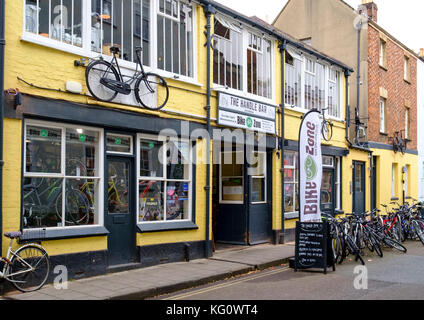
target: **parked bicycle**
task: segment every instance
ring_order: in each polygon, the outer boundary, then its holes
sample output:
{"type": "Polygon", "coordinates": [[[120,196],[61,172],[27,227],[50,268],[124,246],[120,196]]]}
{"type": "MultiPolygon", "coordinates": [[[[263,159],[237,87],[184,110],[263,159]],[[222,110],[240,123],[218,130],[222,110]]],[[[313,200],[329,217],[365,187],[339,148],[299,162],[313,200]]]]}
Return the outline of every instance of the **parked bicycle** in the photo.
{"type": "Polygon", "coordinates": [[[47,252],[39,243],[28,243],[21,246],[16,250],[12,249],[13,240],[17,239],[20,240],[22,236],[22,232],[9,232],[4,234],[4,236],[10,239],[10,242],[6,257],[0,257],[0,260],[3,264],[2,271],[0,271],[0,278],[8,281],[12,283],[14,287],[22,292],[30,292],[40,289],[47,281],[50,269],[49,257],[47,252]]]}
{"type": "Polygon", "coordinates": [[[117,56],[120,54],[120,47],[113,46],[109,49],[113,55],[111,62],[107,61],[102,57],[93,61],[87,66],[86,73],[86,81],[89,92],[98,100],[107,102],[113,100],[118,94],[129,95],[134,91],[137,102],[146,108],[153,110],[158,110],[164,107],[168,100],[169,96],[169,89],[165,80],[158,74],[145,72],[140,57],[141,47],[136,47],[136,70],[132,76],[122,75],[117,56]],[[134,89],[131,87],[135,82],[134,89]]]}

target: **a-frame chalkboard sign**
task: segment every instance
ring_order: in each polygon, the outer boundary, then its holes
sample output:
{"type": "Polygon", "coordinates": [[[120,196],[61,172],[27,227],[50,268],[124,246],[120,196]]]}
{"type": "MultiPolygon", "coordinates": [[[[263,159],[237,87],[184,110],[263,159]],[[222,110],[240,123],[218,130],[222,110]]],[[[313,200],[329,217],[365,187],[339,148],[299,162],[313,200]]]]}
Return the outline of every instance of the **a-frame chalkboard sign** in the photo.
{"type": "Polygon", "coordinates": [[[329,227],[327,222],[319,223],[308,223],[296,222],[295,263],[294,268],[296,272],[299,269],[323,269],[325,275],[327,272],[327,268],[331,266],[335,272],[335,264],[333,251],[331,243],[331,238],[329,232],[329,227]]]}

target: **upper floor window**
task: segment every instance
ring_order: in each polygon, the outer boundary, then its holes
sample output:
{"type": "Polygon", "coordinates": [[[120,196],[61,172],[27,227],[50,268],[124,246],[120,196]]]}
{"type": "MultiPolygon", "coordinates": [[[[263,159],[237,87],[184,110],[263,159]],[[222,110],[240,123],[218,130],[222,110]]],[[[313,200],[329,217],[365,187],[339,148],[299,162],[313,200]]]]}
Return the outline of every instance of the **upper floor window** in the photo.
{"type": "Polygon", "coordinates": [[[249,93],[262,96],[267,98],[271,98],[271,42],[255,34],[249,32],[249,39],[247,51],[247,88],[249,93]]]}
{"type": "Polygon", "coordinates": [[[385,68],[386,66],[387,59],[386,56],[386,42],[382,39],[380,39],[379,50],[379,65],[385,68]]]}
{"type": "Polygon", "coordinates": [[[177,75],[193,78],[195,61],[194,46],[194,7],[183,0],[25,0],[25,24],[24,28],[27,39],[77,54],[92,56],[98,53],[105,55],[111,55],[110,46],[116,46],[120,48],[120,59],[134,63],[138,61],[135,52],[135,47],[142,47],[142,63],[147,66],[177,75]]]}
{"type": "Polygon", "coordinates": [[[386,133],[386,99],[382,98],[380,98],[380,133],[386,133]]]}
{"type": "Polygon", "coordinates": [[[325,106],[325,67],[321,64],[314,61],[306,57],[305,80],[305,108],[309,110],[313,109],[322,110],[325,106]]]}
{"type": "Polygon", "coordinates": [[[263,97],[268,99],[272,99],[272,41],[261,35],[248,31],[243,31],[241,26],[222,16],[216,14],[215,18],[213,47],[214,51],[213,62],[213,80],[214,84],[245,92],[246,93],[263,97]]]}
{"type": "Polygon", "coordinates": [[[338,118],[340,117],[340,107],[339,109],[340,101],[340,73],[335,70],[330,68],[329,70],[328,87],[328,108],[327,112],[328,114],[338,118]]]}
{"type": "Polygon", "coordinates": [[[404,56],[404,80],[409,81],[410,81],[410,59],[406,56],[404,56]]]}
{"type": "Polygon", "coordinates": [[[333,67],[317,62],[315,59],[298,54],[295,50],[290,49],[286,51],[285,60],[285,105],[292,107],[296,107],[309,110],[314,109],[321,111],[325,110],[326,114],[333,117],[338,118],[342,117],[341,106],[341,74],[339,70],[333,67]]]}

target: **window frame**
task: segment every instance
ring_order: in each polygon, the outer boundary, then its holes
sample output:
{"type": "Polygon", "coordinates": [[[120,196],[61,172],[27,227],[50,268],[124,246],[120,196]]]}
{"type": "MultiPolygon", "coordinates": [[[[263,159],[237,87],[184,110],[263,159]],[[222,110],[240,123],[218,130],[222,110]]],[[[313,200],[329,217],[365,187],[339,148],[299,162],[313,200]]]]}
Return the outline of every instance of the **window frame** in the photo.
{"type": "Polygon", "coordinates": [[[404,80],[409,83],[410,83],[411,79],[411,62],[410,58],[406,55],[404,55],[404,80]]]}
{"type": "MultiPolygon", "coordinates": [[[[149,27],[150,47],[149,62],[150,66],[143,66],[146,72],[153,72],[157,73],[163,77],[188,83],[197,86],[202,86],[198,81],[198,69],[197,64],[198,60],[197,53],[197,13],[198,5],[192,1],[189,5],[187,0],[178,0],[178,2],[183,2],[192,7],[192,18],[193,26],[192,35],[193,51],[192,55],[193,73],[193,77],[181,75],[158,68],[157,57],[157,16],[159,13],[159,0],[151,0],[150,5],[150,23],[149,27]]],[[[108,62],[112,57],[91,50],[91,15],[92,11],[91,0],[82,0],[82,47],[79,47],[41,36],[37,34],[26,31],[25,18],[26,18],[25,9],[26,0],[22,0],[23,4],[23,16],[22,33],[20,39],[24,41],[48,47],[57,50],[62,51],[91,59],[97,58],[101,54],[108,62]]],[[[128,61],[118,58],[123,75],[131,75],[136,69],[136,62],[128,61]]]]}
{"type": "MultiPolygon", "coordinates": [[[[284,170],[289,169],[289,170],[293,170],[294,175],[293,176],[293,181],[291,182],[285,182],[284,180],[284,186],[287,184],[293,185],[293,205],[294,211],[285,211],[285,206],[286,190],[284,190],[284,214],[286,215],[290,215],[299,214],[299,211],[296,211],[296,206],[299,201],[298,197],[296,195],[296,190],[298,190],[299,186],[298,171],[299,169],[297,165],[298,152],[289,150],[285,154],[289,153],[293,159],[293,165],[284,165],[284,170]]],[[[285,179],[284,175],[283,174],[283,179],[285,179]]]]}
{"type": "Polygon", "coordinates": [[[379,133],[382,134],[387,134],[387,99],[383,97],[380,97],[379,104],[379,133]],[[382,129],[382,125],[384,126],[383,131],[382,129]],[[382,110],[384,111],[382,114],[382,110]]]}
{"type": "MultiPolygon", "coordinates": [[[[241,201],[231,200],[224,200],[223,197],[223,186],[222,182],[223,180],[222,171],[223,163],[219,163],[219,203],[222,204],[244,204],[245,198],[244,196],[245,192],[245,180],[244,169],[245,163],[241,164],[243,165],[243,169],[242,176],[225,176],[225,178],[241,178],[242,182],[242,186],[243,190],[242,194],[243,196],[241,201]]],[[[220,154],[220,161],[222,161],[222,155],[225,154],[231,153],[240,154],[240,153],[244,156],[244,151],[221,151],[220,154]]],[[[237,156],[236,154],[236,158],[237,160],[237,156]]]]}
{"type": "Polygon", "coordinates": [[[136,184],[136,199],[137,197],[136,206],[136,225],[151,225],[170,224],[168,223],[177,224],[183,222],[192,222],[193,214],[193,170],[196,166],[193,166],[193,147],[191,141],[188,139],[176,138],[168,139],[164,136],[155,135],[140,133],[138,133],[136,137],[137,141],[136,146],[136,168],[137,172],[135,176],[136,184]],[[140,146],[141,140],[151,140],[161,142],[163,142],[162,147],[162,152],[163,160],[166,160],[167,144],[168,143],[173,141],[187,143],[189,148],[189,160],[187,164],[189,166],[188,171],[188,179],[167,179],[167,162],[163,161],[162,165],[163,171],[162,177],[152,177],[140,176],[140,146]],[[163,196],[164,202],[163,206],[164,210],[163,214],[165,219],[158,221],[139,221],[140,197],[139,181],[144,180],[159,182],[163,182],[164,184],[163,196]],[[166,220],[166,201],[167,203],[166,187],[168,182],[189,182],[188,209],[188,218],[175,220],[166,220]]]}
{"type": "MultiPolygon", "coordinates": [[[[104,156],[105,152],[104,141],[104,130],[101,128],[64,123],[46,121],[40,120],[27,119],[24,121],[24,125],[23,166],[23,178],[43,178],[63,179],[64,182],[67,179],[85,178],[88,180],[98,180],[98,218],[98,224],[87,225],[67,226],[65,225],[53,227],[27,228],[23,230],[37,231],[38,230],[61,230],[78,229],[98,227],[104,227],[104,221],[104,156]],[[27,127],[30,126],[43,126],[54,129],[61,129],[61,173],[34,173],[26,171],[26,145],[27,127]],[[81,129],[98,132],[99,136],[98,147],[98,168],[99,176],[87,177],[66,176],[66,129],[81,129]]],[[[62,198],[65,193],[66,184],[62,182],[62,198]]],[[[22,205],[20,218],[23,218],[23,202],[22,205]]],[[[62,200],[62,211],[65,203],[62,200]]],[[[23,184],[21,187],[23,193],[23,184]]],[[[64,217],[62,212],[62,219],[64,217]]]]}
{"type": "Polygon", "coordinates": [[[387,43],[384,39],[380,38],[379,45],[379,66],[385,69],[387,69],[387,43]]]}
{"type": "MultiPolygon", "coordinates": [[[[258,204],[265,204],[268,202],[267,199],[267,183],[268,179],[267,174],[267,152],[263,151],[254,151],[254,153],[257,153],[263,155],[263,169],[264,174],[262,175],[250,175],[251,186],[250,189],[250,193],[252,193],[253,181],[253,179],[263,179],[264,183],[264,191],[263,196],[264,194],[264,199],[261,201],[251,201],[251,204],[255,205],[258,204]]],[[[259,160],[259,155],[258,158],[259,160]]]]}
{"type": "Polygon", "coordinates": [[[264,34],[250,26],[245,25],[240,22],[235,23],[233,19],[225,15],[220,13],[219,18],[226,21],[231,24],[240,25],[241,33],[242,34],[240,47],[242,52],[241,57],[242,72],[241,77],[242,89],[239,90],[223,86],[213,82],[212,85],[212,90],[217,91],[221,91],[226,93],[269,104],[276,105],[276,95],[275,90],[276,86],[275,75],[275,45],[276,39],[264,34]],[[263,42],[266,40],[270,42],[270,92],[271,96],[269,98],[256,94],[250,93],[248,92],[247,71],[247,49],[251,50],[260,54],[263,54],[263,42]],[[249,48],[249,38],[248,40],[249,33],[251,33],[262,38],[262,52],[253,48],[249,48]]]}
{"type": "MultiPolygon", "coordinates": [[[[302,113],[306,113],[310,111],[310,109],[306,108],[306,92],[305,87],[306,73],[313,77],[317,77],[317,68],[316,63],[319,63],[324,69],[324,108],[329,108],[329,90],[330,72],[333,71],[338,73],[338,80],[332,82],[337,84],[338,91],[337,108],[336,112],[338,116],[328,114],[328,109],[326,112],[326,117],[336,121],[344,121],[343,117],[344,113],[343,108],[343,91],[342,93],[343,85],[343,74],[341,68],[321,60],[316,57],[302,52],[298,53],[296,49],[289,48],[288,52],[293,58],[301,61],[301,73],[299,106],[294,106],[287,103],[284,97],[284,104],[286,108],[302,113]],[[307,69],[308,61],[314,66],[313,70],[307,69]]],[[[285,68],[285,80],[287,83],[287,68],[285,68]]]]}

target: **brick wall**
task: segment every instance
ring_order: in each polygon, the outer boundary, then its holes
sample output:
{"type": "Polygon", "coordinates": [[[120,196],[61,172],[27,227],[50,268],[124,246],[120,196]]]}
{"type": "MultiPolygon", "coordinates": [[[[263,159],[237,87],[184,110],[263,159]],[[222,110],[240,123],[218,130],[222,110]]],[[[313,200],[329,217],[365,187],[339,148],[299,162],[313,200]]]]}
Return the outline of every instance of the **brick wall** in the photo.
{"type": "Polygon", "coordinates": [[[385,68],[379,67],[380,32],[371,25],[369,25],[368,32],[368,56],[369,70],[368,89],[369,101],[368,110],[369,122],[368,120],[369,141],[391,144],[390,138],[393,137],[395,132],[405,129],[405,106],[409,103],[410,111],[410,138],[411,142],[408,143],[408,149],[417,150],[417,59],[388,37],[384,38],[386,42],[386,55],[387,63],[385,68]],[[380,88],[387,92],[386,108],[387,124],[386,135],[380,133],[380,98],[381,92],[380,88]],[[409,56],[410,60],[410,82],[404,81],[404,58],[405,54],[409,56]]]}

